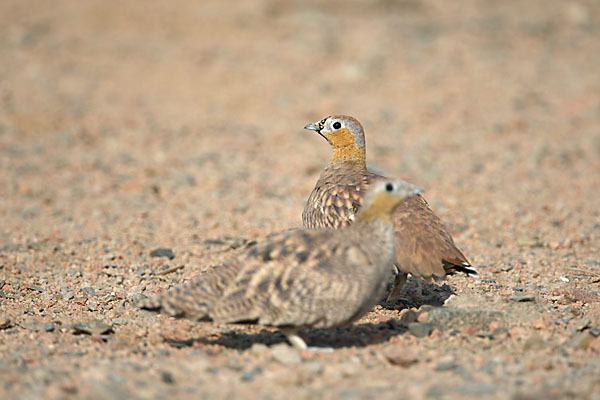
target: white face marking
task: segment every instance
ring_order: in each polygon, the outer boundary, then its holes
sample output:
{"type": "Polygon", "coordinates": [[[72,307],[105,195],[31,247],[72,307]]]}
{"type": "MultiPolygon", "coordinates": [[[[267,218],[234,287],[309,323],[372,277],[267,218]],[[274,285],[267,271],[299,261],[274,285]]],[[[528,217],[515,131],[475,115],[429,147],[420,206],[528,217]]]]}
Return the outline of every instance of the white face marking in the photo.
{"type": "Polygon", "coordinates": [[[329,132],[333,132],[340,129],[344,127],[344,125],[343,121],[337,119],[331,118],[326,122],[326,130],[329,132]]]}

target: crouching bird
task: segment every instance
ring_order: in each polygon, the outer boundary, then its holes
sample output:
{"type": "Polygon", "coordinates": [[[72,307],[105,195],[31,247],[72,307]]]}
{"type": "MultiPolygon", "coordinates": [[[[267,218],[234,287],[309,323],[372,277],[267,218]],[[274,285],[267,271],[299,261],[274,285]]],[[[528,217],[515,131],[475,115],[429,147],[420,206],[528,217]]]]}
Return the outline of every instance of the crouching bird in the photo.
{"type": "Polygon", "coordinates": [[[250,323],[278,327],[292,345],[301,349],[308,347],[297,332],[306,328],[334,328],[350,324],[371,310],[385,292],[387,282],[392,277],[395,250],[394,229],[391,217],[395,208],[408,198],[421,192],[419,188],[401,180],[385,180],[372,185],[354,224],[340,230],[315,230],[301,229],[274,234],[184,285],[146,299],[139,304],[141,308],[165,313],[172,316],[200,320],[211,320],[217,323],[250,323]]]}
{"type": "MultiPolygon", "coordinates": [[[[335,229],[347,226],[354,222],[356,214],[362,205],[369,186],[388,178],[369,171],[366,165],[366,147],[363,127],[354,117],[338,115],[328,117],[305,126],[306,129],[315,131],[329,143],[333,152],[329,163],[321,174],[305,206],[302,217],[304,227],[314,229],[326,228],[335,229]]],[[[395,265],[397,269],[394,285],[387,298],[388,303],[395,302],[409,274],[426,281],[436,281],[456,272],[462,272],[471,276],[477,276],[477,272],[455,244],[452,237],[438,216],[433,212],[424,198],[419,195],[410,198],[397,207],[392,216],[396,240],[396,254],[395,265]]]]}

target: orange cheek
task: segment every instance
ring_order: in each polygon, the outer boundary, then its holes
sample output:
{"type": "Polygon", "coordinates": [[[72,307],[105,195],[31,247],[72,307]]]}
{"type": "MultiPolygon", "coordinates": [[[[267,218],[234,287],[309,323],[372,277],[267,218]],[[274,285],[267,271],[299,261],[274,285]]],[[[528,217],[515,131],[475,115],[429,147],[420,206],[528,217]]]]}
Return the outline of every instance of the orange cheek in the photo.
{"type": "Polygon", "coordinates": [[[341,147],[354,146],[354,138],[350,132],[346,129],[341,129],[334,132],[329,135],[328,138],[332,144],[336,147],[341,147]]]}

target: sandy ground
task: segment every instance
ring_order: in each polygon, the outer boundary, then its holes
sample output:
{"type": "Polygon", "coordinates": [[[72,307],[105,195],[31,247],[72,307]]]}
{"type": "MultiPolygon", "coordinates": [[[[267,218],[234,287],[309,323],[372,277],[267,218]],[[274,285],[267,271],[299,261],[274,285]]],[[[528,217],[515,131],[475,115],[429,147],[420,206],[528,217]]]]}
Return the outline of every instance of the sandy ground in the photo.
{"type": "Polygon", "coordinates": [[[402,398],[411,399],[494,398],[527,399],[600,398],[600,4],[596,1],[447,1],[443,0],[167,2],[151,1],[3,1],[0,5],[0,393],[2,399],[61,398],[402,398]],[[307,123],[338,112],[353,115],[365,125],[371,168],[408,179],[426,189],[426,198],[451,229],[456,241],[483,276],[478,280],[457,276],[435,285],[410,280],[396,307],[378,306],[354,326],[335,330],[310,330],[303,334],[310,346],[334,347],[333,353],[297,352],[275,330],[175,320],[134,309],[133,302],[197,276],[250,240],[300,224],[302,207],[330,153],[320,136],[301,129],[307,123]],[[150,256],[158,248],[172,249],[174,258],[150,256]]]}

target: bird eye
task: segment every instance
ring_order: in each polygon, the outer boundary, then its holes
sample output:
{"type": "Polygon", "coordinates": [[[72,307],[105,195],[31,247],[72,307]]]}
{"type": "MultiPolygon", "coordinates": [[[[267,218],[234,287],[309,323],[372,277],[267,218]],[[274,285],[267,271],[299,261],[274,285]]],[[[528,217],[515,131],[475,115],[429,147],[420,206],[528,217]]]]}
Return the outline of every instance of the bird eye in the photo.
{"type": "Polygon", "coordinates": [[[392,192],[394,188],[392,183],[387,183],[385,188],[387,192],[392,192]]]}
{"type": "Polygon", "coordinates": [[[332,123],[334,124],[332,125],[335,130],[336,128],[336,130],[341,128],[341,123],[336,121],[337,122],[332,123]]]}

